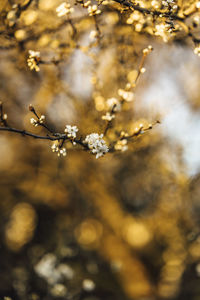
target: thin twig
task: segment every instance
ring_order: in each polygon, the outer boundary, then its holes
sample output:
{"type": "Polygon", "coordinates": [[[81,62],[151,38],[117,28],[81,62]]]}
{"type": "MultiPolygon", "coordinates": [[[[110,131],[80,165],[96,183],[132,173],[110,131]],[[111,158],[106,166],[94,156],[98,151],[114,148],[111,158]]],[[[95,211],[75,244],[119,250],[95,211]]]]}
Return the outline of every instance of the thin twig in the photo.
{"type": "Polygon", "coordinates": [[[62,136],[58,137],[44,136],[37,135],[27,131],[9,127],[0,127],[0,131],[7,131],[16,133],[20,134],[24,136],[28,136],[32,137],[36,139],[51,140],[51,141],[62,140],[63,138],[62,136]]]}
{"type": "MultiPolygon", "coordinates": [[[[31,137],[35,139],[48,140],[53,141],[57,141],[61,140],[63,141],[68,140],[72,141],[65,135],[67,134],[54,133],[54,135],[53,137],[48,135],[47,136],[37,135],[32,133],[25,130],[22,130],[10,127],[0,127],[0,131],[4,131],[13,132],[19,134],[21,134],[23,136],[27,136],[31,137]]],[[[86,150],[88,150],[89,149],[87,145],[88,144],[84,144],[81,139],[74,139],[73,141],[81,146],[86,150]]]]}
{"type": "MultiPolygon", "coordinates": [[[[108,120],[104,131],[104,137],[106,135],[108,130],[111,128],[112,124],[112,120],[109,121],[108,120]]],[[[114,104],[110,113],[111,114],[115,114],[116,112],[115,113],[116,104],[114,104]]]]}

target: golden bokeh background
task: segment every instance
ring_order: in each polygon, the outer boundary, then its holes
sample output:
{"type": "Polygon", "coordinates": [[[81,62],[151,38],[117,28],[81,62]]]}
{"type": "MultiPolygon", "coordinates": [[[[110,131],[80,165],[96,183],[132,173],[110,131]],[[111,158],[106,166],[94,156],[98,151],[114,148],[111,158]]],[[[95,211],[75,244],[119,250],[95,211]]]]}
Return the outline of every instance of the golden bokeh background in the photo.
{"type": "MultiPolygon", "coordinates": [[[[112,141],[122,129],[132,133],[141,123],[146,126],[158,119],[162,122],[129,143],[129,150],[109,153],[98,159],[86,151],[67,143],[67,157],[58,157],[51,150],[52,143],[8,132],[0,131],[0,299],[27,299],[144,300],[170,299],[179,300],[200,300],[200,233],[199,229],[200,197],[200,169],[195,161],[196,168],[194,174],[187,171],[187,162],[184,158],[184,146],[177,138],[174,143],[166,133],[167,124],[172,124],[172,135],[179,126],[179,133],[187,138],[187,145],[193,135],[198,142],[198,120],[189,133],[181,129],[181,115],[177,114],[175,120],[165,121],[171,110],[179,112],[184,104],[174,107],[170,102],[159,110],[154,107],[165,101],[154,89],[152,93],[146,91],[153,83],[155,87],[160,76],[159,70],[165,70],[165,74],[176,86],[180,85],[180,92],[192,116],[198,119],[200,106],[199,87],[199,58],[193,53],[191,41],[185,32],[173,36],[166,45],[162,35],[156,34],[150,19],[145,26],[144,16],[137,13],[133,16],[118,3],[105,3],[102,14],[95,17],[97,21],[78,5],[70,4],[75,8],[73,17],[62,20],[56,16],[55,9],[62,2],[55,0],[40,0],[36,1],[0,1],[0,8],[2,13],[0,42],[0,96],[9,126],[45,135],[44,128],[30,125],[31,112],[27,110],[30,103],[42,114],[46,115],[46,122],[56,132],[62,132],[66,124],[77,125],[83,137],[92,132],[102,133],[106,123],[100,118],[106,109],[106,99],[117,96],[117,90],[134,83],[144,48],[152,43],[154,50],[145,61],[146,73],[141,75],[134,92],[134,101],[126,104],[121,115],[116,116],[115,127],[108,131],[107,141],[112,141]],[[28,49],[41,52],[42,61],[39,72],[31,71],[27,65],[28,49]],[[89,35],[99,25],[102,37],[98,42],[91,43],[89,35]],[[142,102],[145,92],[157,101],[149,108],[142,102]],[[15,4],[28,6],[18,16],[15,4]],[[177,66],[173,67],[177,59],[177,66]],[[174,56],[174,61],[169,59],[174,56]]],[[[195,1],[179,1],[189,7],[193,8],[195,1]]],[[[145,1],[154,7],[159,1],[145,1]]],[[[169,84],[164,91],[173,90],[173,86],[169,84]]],[[[143,6],[144,1],[134,1],[143,6]]]]}

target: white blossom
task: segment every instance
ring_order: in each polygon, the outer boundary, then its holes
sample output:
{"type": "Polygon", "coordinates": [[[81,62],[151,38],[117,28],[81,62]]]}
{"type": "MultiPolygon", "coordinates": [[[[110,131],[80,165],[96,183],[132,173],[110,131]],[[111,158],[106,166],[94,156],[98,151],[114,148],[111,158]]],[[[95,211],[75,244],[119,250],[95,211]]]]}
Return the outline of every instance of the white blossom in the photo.
{"type": "Polygon", "coordinates": [[[93,40],[98,37],[98,33],[97,30],[93,30],[91,31],[89,36],[90,40],[93,40]]]}
{"type": "Polygon", "coordinates": [[[175,2],[174,0],[163,0],[162,3],[163,6],[167,8],[171,8],[171,4],[172,5],[174,6],[175,2]]]}
{"type": "Polygon", "coordinates": [[[8,116],[5,112],[2,117],[3,120],[7,120],[8,116]]]}
{"type": "Polygon", "coordinates": [[[96,5],[90,5],[88,8],[88,10],[89,16],[93,16],[101,13],[101,10],[97,8],[99,7],[96,5]]]}
{"type": "Polygon", "coordinates": [[[67,288],[65,287],[66,286],[60,283],[56,283],[58,284],[53,285],[50,290],[50,293],[55,297],[65,297],[67,293],[67,288]]]}
{"type": "Polygon", "coordinates": [[[164,42],[168,42],[168,41],[170,38],[170,33],[172,32],[172,28],[171,28],[170,24],[166,24],[160,23],[159,25],[158,23],[155,27],[155,34],[156,36],[160,36],[163,40],[164,42]]]}
{"type": "Polygon", "coordinates": [[[195,47],[194,52],[196,55],[200,56],[200,45],[199,45],[195,47]]]}
{"type": "Polygon", "coordinates": [[[40,58],[40,52],[39,51],[29,50],[29,57],[36,58],[40,58]]]}
{"type": "Polygon", "coordinates": [[[82,286],[85,291],[90,292],[88,291],[93,291],[95,288],[95,283],[90,279],[84,279],[82,283],[82,286]]]}
{"type": "Polygon", "coordinates": [[[39,122],[40,124],[44,123],[45,120],[45,116],[43,115],[42,114],[39,120],[39,122]]]}
{"type": "Polygon", "coordinates": [[[102,118],[104,120],[110,121],[115,118],[115,116],[109,112],[107,112],[106,115],[103,115],[102,118]]]}
{"type": "Polygon", "coordinates": [[[28,68],[29,66],[30,70],[36,70],[34,71],[38,72],[40,71],[39,64],[38,66],[40,59],[40,52],[38,51],[29,50],[29,56],[27,60],[28,68]]]}
{"type": "Polygon", "coordinates": [[[118,141],[117,142],[115,146],[115,149],[119,151],[122,151],[123,152],[128,150],[127,139],[123,139],[118,141]]]}
{"type": "Polygon", "coordinates": [[[130,102],[134,100],[134,94],[135,93],[131,92],[121,89],[118,90],[119,97],[120,95],[123,99],[124,100],[128,102],[130,102]]]}
{"type": "Polygon", "coordinates": [[[143,49],[143,54],[149,54],[153,49],[153,48],[150,44],[148,47],[143,49]]]}
{"type": "Polygon", "coordinates": [[[113,112],[117,112],[121,110],[121,105],[120,101],[116,98],[112,97],[114,98],[111,98],[107,99],[107,101],[106,102],[109,109],[115,111],[113,112]]]}
{"type": "Polygon", "coordinates": [[[64,16],[73,12],[74,10],[69,3],[63,2],[63,3],[59,5],[56,9],[57,16],[60,17],[64,16]]]}
{"type": "Polygon", "coordinates": [[[31,117],[30,122],[31,124],[36,127],[38,126],[38,121],[36,119],[32,118],[31,117]]]}
{"type": "Polygon", "coordinates": [[[74,270],[68,265],[63,263],[59,264],[57,258],[54,254],[50,253],[46,253],[41,259],[35,266],[34,268],[36,273],[47,281],[47,283],[53,286],[60,283],[65,279],[69,280],[73,279],[74,275],[74,270]]]}
{"type": "Polygon", "coordinates": [[[51,147],[52,151],[53,152],[57,153],[58,156],[66,156],[67,155],[66,148],[62,147],[61,149],[59,146],[58,141],[56,141],[56,143],[55,141],[51,147]]]}
{"type": "Polygon", "coordinates": [[[34,126],[36,127],[40,124],[43,124],[45,119],[45,116],[44,115],[40,115],[42,116],[37,120],[33,118],[30,119],[30,123],[34,126]]]}
{"type": "Polygon", "coordinates": [[[91,2],[90,0],[89,0],[81,5],[84,7],[87,8],[90,6],[91,2]]]}
{"type": "Polygon", "coordinates": [[[66,127],[64,131],[66,133],[67,137],[75,139],[76,138],[76,134],[78,131],[78,130],[77,126],[66,125],[66,127]]]}
{"type": "Polygon", "coordinates": [[[87,143],[89,148],[93,154],[96,154],[96,158],[98,158],[102,156],[109,151],[109,149],[106,144],[106,143],[103,139],[103,134],[92,133],[92,134],[87,135],[84,141],[86,143],[87,143]]]}
{"type": "Polygon", "coordinates": [[[44,278],[49,284],[53,284],[59,281],[60,277],[60,274],[57,272],[55,272],[56,258],[54,254],[49,253],[45,255],[44,255],[40,261],[39,261],[35,267],[35,270],[36,272],[39,276],[44,278]]]}

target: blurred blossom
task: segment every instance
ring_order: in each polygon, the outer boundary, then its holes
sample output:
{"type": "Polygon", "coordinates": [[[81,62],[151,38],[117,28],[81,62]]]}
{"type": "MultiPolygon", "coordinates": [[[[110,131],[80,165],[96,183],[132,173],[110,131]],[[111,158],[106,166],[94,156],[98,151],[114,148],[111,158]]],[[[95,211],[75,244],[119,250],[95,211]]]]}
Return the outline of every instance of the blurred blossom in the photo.
{"type": "Polygon", "coordinates": [[[98,245],[100,239],[102,234],[102,227],[101,223],[94,219],[88,219],[86,220],[78,226],[75,231],[75,235],[78,241],[83,247],[94,248],[98,245]]]}
{"type": "Polygon", "coordinates": [[[82,283],[82,286],[85,291],[91,291],[95,289],[95,284],[92,280],[88,279],[84,279],[82,283]]]}
{"type": "Polygon", "coordinates": [[[135,219],[128,218],[125,222],[123,226],[123,233],[124,237],[130,245],[137,248],[144,247],[151,239],[151,234],[146,225],[141,222],[133,220],[135,219]]]}
{"type": "Polygon", "coordinates": [[[12,150],[11,144],[8,138],[1,136],[0,139],[0,143],[1,145],[0,150],[0,154],[1,160],[0,169],[1,171],[5,170],[13,165],[14,153],[13,148],[12,150]]]}
{"type": "Polygon", "coordinates": [[[18,203],[13,209],[10,216],[10,219],[6,226],[5,235],[7,245],[10,249],[14,251],[18,251],[27,243],[32,239],[34,232],[36,224],[37,218],[36,213],[34,209],[30,204],[26,203],[18,203]]]}
{"type": "Polygon", "coordinates": [[[53,254],[49,253],[45,255],[44,255],[41,259],[35,266],[35,270],[37,274],[45,279],[50,285],[54,285],[62,281],[64,278],[70,280],[74,277],[74,273],[73,269],[69,266],[65,264],[58,264],[56,256],[53,254]]]}

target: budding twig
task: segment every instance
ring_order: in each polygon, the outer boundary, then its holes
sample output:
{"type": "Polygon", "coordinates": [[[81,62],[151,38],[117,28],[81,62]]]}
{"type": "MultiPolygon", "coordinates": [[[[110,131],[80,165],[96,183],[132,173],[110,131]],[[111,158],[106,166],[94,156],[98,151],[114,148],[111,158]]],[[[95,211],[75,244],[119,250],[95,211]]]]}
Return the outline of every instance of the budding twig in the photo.
{"type": "Polygon", "coordinates": [[[3,111],[3,104],[4,103],[0,102],[0,121],[6,128],[8,126],[7,119],[7,114],[4,114],[3,111]]]}

